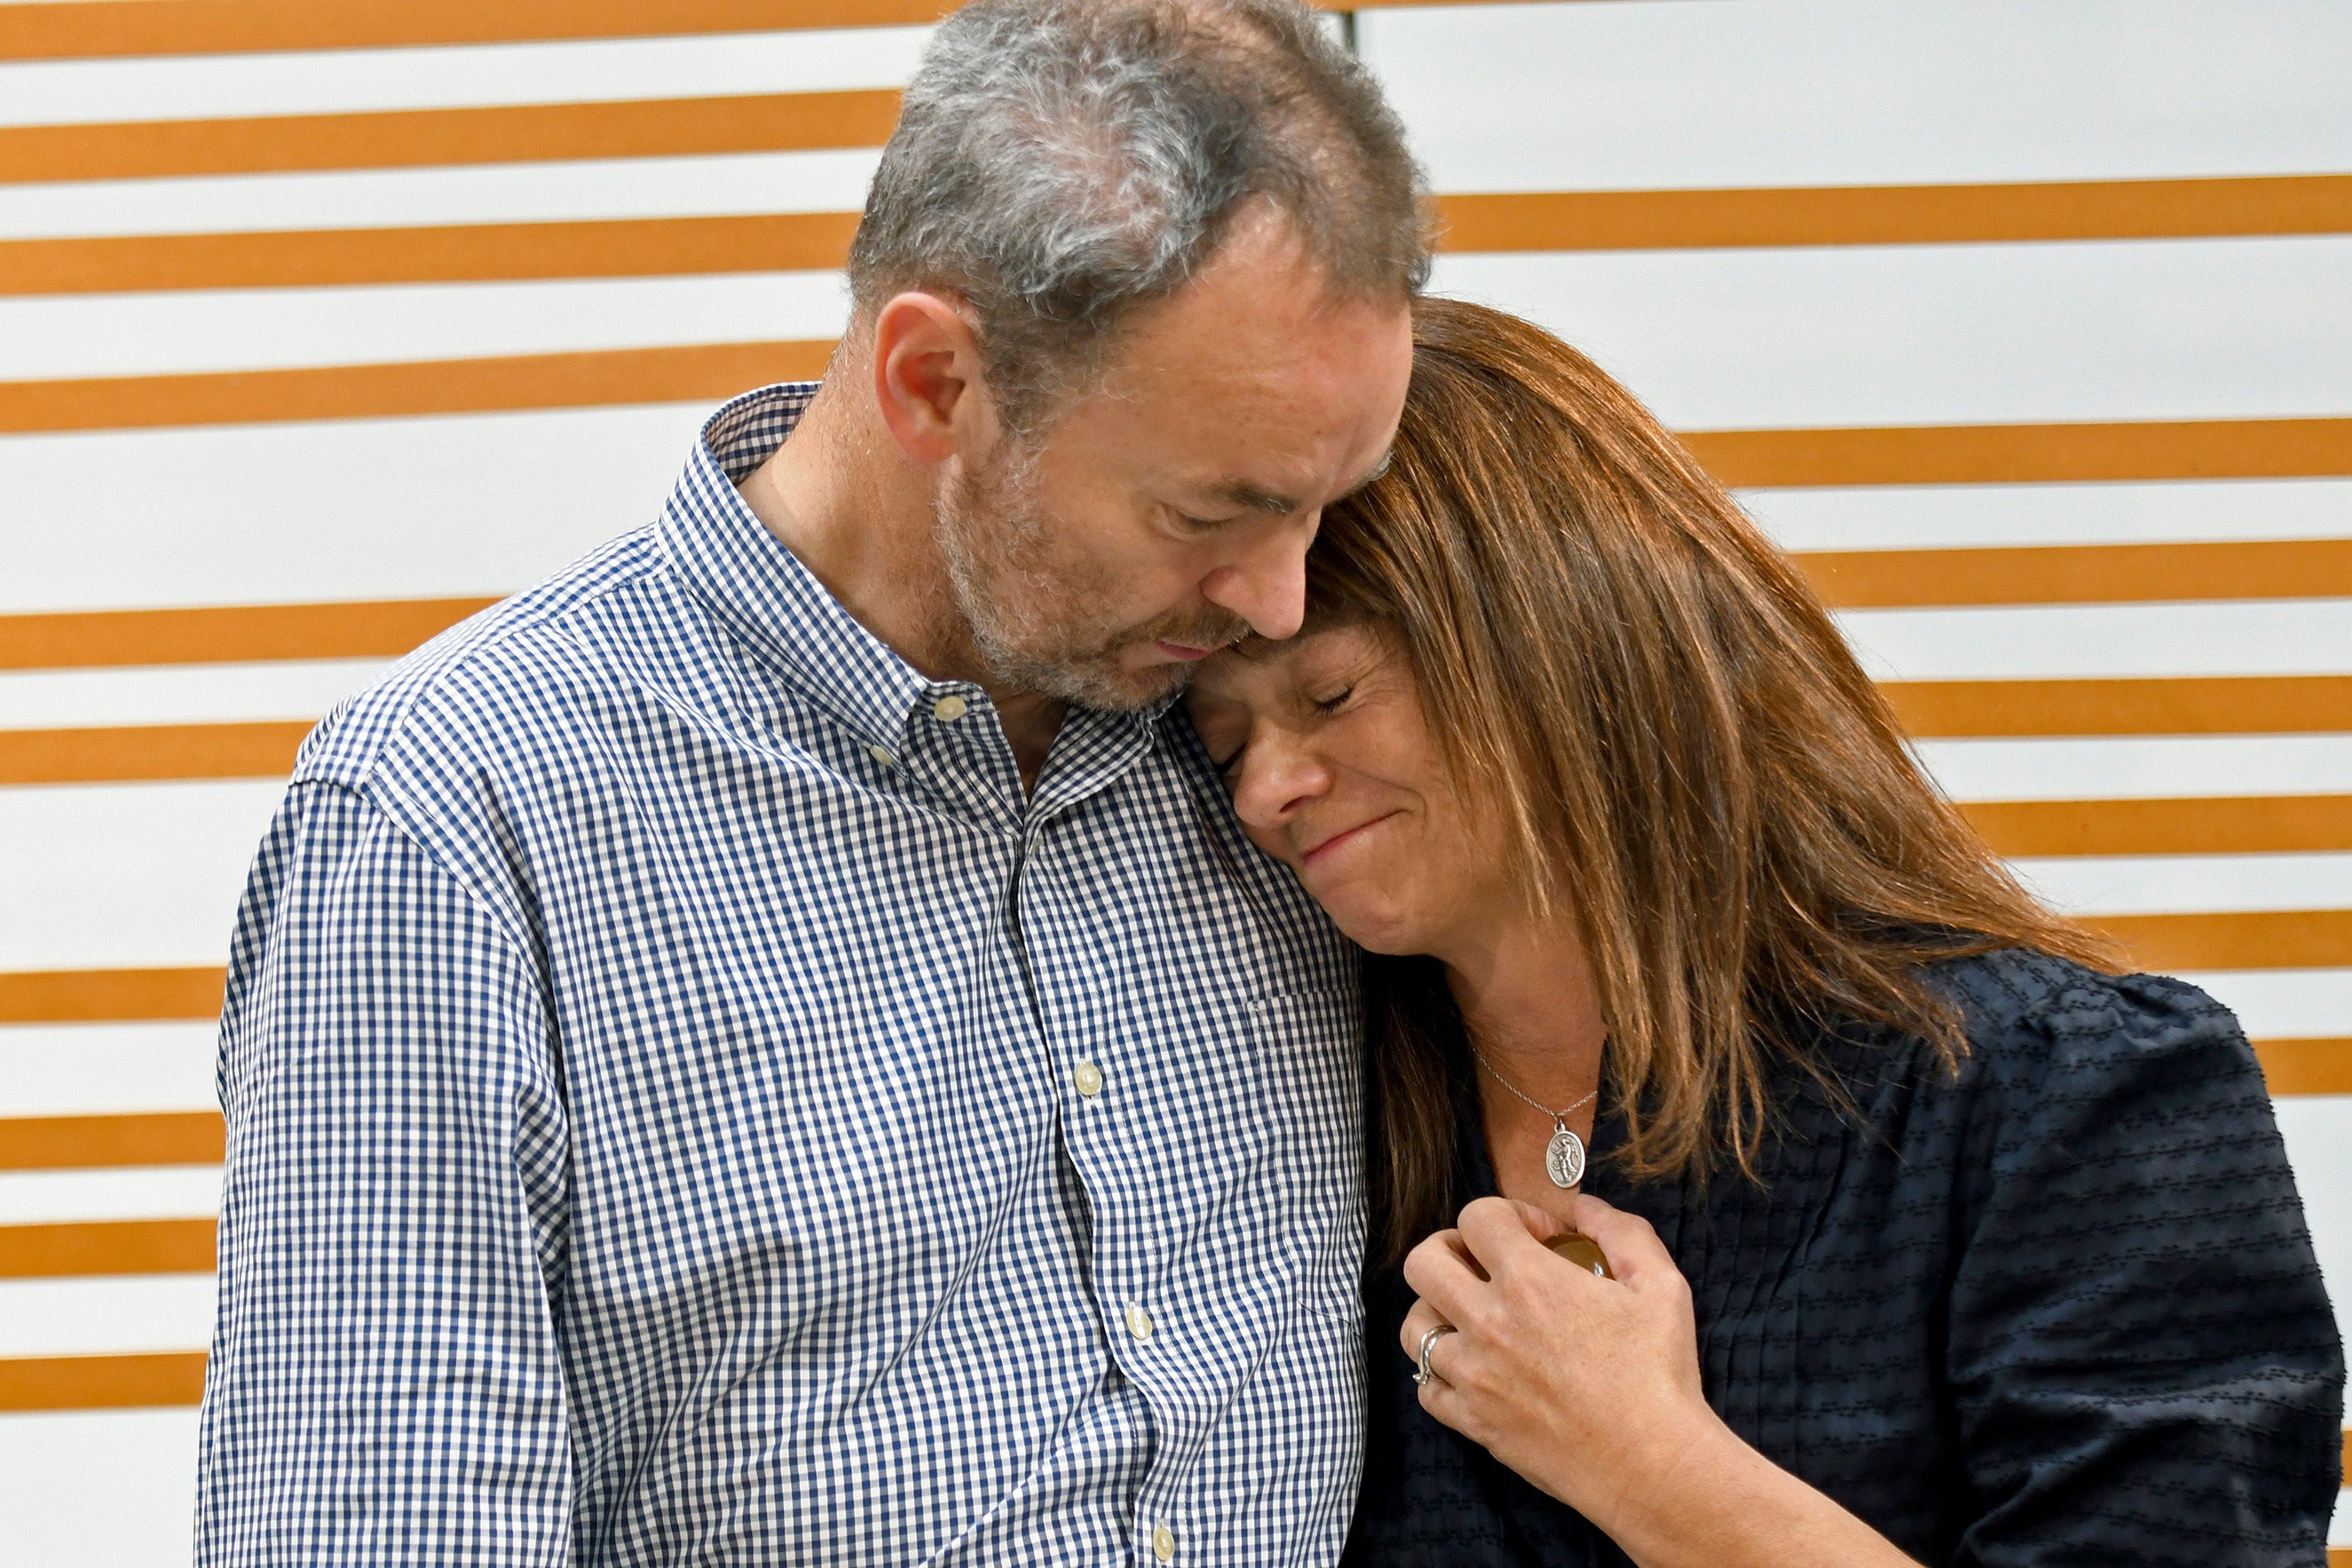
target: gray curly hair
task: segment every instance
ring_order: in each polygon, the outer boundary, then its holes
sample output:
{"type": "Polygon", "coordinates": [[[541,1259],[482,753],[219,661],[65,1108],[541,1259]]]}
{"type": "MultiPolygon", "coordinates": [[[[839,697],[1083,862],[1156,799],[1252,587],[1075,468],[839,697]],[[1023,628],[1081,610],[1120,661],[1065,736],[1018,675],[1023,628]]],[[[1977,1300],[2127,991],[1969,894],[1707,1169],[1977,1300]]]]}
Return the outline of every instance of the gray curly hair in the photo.
{"type": "Polygon", "coordinates": [[[1238,208],[1263,198],[1286,214],[1339,297],[1412,296],[1430,271],[1423,182],[1396,119],[1366,68],[1297,0],[976,0],[940,23],[906,93],[900,121],[883,154],[848,260],[857,323],[894,293],[915,287],[955,293],[970,310],[988,383],[1009,429],[1029,434],[1058,399],[1097,373],[1120,324],[1139,308],[1171,295],[1215,255],[1238,208]]]}

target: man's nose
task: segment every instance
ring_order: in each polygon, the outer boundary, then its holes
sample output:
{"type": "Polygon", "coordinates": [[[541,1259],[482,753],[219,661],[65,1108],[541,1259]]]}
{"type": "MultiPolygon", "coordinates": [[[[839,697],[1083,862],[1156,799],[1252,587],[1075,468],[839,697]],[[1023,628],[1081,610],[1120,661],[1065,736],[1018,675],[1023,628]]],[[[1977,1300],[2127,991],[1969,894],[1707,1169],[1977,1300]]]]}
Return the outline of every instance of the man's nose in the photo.
{"type": "Polygon", "coordinates": [[[1297,635],[1305,619],[1306,559],[1320,514],[1275,530],[1244,559],[1220,567],[1202,580],[1201,592],[1206,601],[1242,618],[1257,635],[1276,642],[1297,635]]]}
{"type": "Polygon", "coordinates": [[[1331,788],[1329,769],[1311,751],[1287,736],[1278,734],[1252,739],[1233,792],[1235,813],[1248,827],[1269,831],[1281,828],[1331,788]]]}

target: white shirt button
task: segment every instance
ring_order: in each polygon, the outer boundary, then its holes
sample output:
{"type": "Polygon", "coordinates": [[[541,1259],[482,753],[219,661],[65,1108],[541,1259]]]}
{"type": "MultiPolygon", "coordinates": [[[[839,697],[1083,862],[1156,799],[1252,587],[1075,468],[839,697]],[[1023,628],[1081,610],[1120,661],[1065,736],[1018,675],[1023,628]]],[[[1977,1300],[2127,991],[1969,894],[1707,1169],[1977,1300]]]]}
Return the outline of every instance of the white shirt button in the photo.
{"type": "Polygon", "coordinates": [[[1129,1302],[1125,1312],[1125,1326],[1137,1341],[1148,1341],[1155,1331],[1152,1317],[1139,1302],[1129,1302]]]}
{"type": "Polygon", "coordinates": [[[1155,1528],[1151,1539],[1152,1549],[1157,1561],[1165,1563],[1172,1562],[1175,1552],[1175,1542],[1172,1531],[1163,1524],[1155,1528]]]}
{"type": "Polygon", "coordinates": [[[875,745],[868,747],[869,756],[880,766],[886,768],[892,768],[897,760],[893,754],[887,748],[878,745],[875,745]]]}
{"type": "Polygon", "coordinates": [[[1072,1072],[1075,1087],[1082,1096],[1092,1098],[1099,1094],[1104,1086],[1104,1075],[1097,1065],[1090,1061],[1080,1061],[1072,1072]]]}
{"type": "Polygon", "coordinates": [[[932,711],[935,718],[943,722],[954,722],[963,716],[969,710],[967,700],[961,695],[951,695],[934,702],[932,711]]]}

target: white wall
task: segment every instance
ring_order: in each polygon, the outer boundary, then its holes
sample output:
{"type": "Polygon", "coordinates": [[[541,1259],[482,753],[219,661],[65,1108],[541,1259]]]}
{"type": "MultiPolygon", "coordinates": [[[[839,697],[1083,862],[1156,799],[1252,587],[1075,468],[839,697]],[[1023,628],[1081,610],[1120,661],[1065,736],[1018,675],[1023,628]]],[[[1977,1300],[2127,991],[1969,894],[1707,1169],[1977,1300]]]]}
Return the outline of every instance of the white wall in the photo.
{"type": "MultiPolygon", "coordinates": [[[[1630,0],[1367,11],[1357,26],[1443,192],[2103,179],[2352,172],[2352,8],[2330,0],[1630,0]]],[[[1587,348],[1681,427],[1740,427],[2242,417],[2352,413],[2352,235],[2313,237],[1446,256],[1436,285],[1527,313],[1587,348]]],[[[654,407],[0,438],[0,612],[503,593],[646,518],[664,494],[703,410],[654,407]]],[[[829,336],[845,317],[836,274],[0,298],[0,381],[829,336]]],[[[893,86],[911,68],[919,28],[765,37],[0,65],[0,125],[893,86]]],[[[872,152],[0,186],[0,238],[823,210],[856,205],[872,152]]],[[[221,963],[238,882],[278,787],[231,781],[0,789],[0,970],[221,963]]],[[[2227,604],[1848,612],[1843,623],[1878,674],[1900,677],[2352,673],[2352,600],[2227,604]]],[[[1754,510],[1792,549],[2346,537],[2352,532],[2352,479],[1762,492],[1754,510]]],[[[177,1410],[0,1416],[0,1562],[132,1565],[186,1560],[194,1413],[177,1410]]],[[[2352,736],[1933,741],[1922,756],[1954,795],[1978,800],[2352,792],[2352,736]]],[[[378,666],[367,662],[0,673],[0,728],[315,716],[378,666]]],[[[0,1117],[209,1106],[210,1030],[166,1024],[0,1027],[0,1117]]],[[[2032,862],[2025,871],[2059,904],[2088,914],[2352,904],[2352,853],[2032,862]]],[[[202,1348],[210,1313],[206,1277],[0,1281],[0,1357],[202,1348]]],[[[217,1170],[0,1174],[0,1222],[208,1215],[217,1170]]],[[[2352,1100],[2309,1096],[2280,1104],[2326,1269],[2352,1301],[2352,1100]]],[[[2201,974],[2258,1035],[2352,1036],[2352,970],[2201,974]]]]}

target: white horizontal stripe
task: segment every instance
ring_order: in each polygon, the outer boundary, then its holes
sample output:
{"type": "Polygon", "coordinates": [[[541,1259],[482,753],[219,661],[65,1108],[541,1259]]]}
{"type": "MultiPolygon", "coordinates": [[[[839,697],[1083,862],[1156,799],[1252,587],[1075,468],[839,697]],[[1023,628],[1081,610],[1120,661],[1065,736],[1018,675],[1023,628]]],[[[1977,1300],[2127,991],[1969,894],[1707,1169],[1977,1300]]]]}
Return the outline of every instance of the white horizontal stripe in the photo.
{"type": "Polygon", "coordinates": [[[2352,1036],[2352,969],[2184,972],[2179,977],[2213,995],[2235,1012],[2243,1030],[2250,1038],[2329,1038],[2352,1036]]]}
{"type": "Polygon", "coordinates": [[[1751,515],[1786,549],[1830,550],[2063,545],[2327,538],[2352,535],[2352,479],[2307,479],[2097,484],[1863,487],[1746,492],[1740,497],[1751,515]]]}
{"type": "Polygon", "coordinates": [[[2069,605],[1837,612],[1835,619],[1865,665],[1878,679],[1958,679],[2330,674],[2352,670],[2352,599],[2172,604],[2069,605]]]}
{"type": "Polygon", "coordinates": [[[2352,10],[2326,0],[1998,0],[1894,5],[1885,0],[1759,0],[1700,5],[1660,0],[1649,4],[1495,5],[1364,12],[1357,21],[1362,49],[1382,75],[1439,189],[1459,190],[2054,180],[2323,171],[2352,167],[2352,119],[2343,114],[2343,83],[2352,77],[2352,10]]]}
{"type": "MultiPolygon", "coordinates": [[[[1439,284],[1528,315],[1585,347],[1675,424],[1687,427],[2277,416],[2339,413],[2352,402],[2337,365],[2352,361],[2352,238],[2085,245],[1460,256],[1441,259],[1439,284]]],[[[0,300],[0,352],[14,375],[31,377],[125,374],[833,335],[846,319],[845,293],[837,273],[792,273],[724,277],[16,298],[0,300]]]]}
{"type": "Polygon", "coordinates": [[[209,1342],[216,1286],[211,1274],[0,1281],[0,1357],[185,1352],[204,1349],[209,1342]]]}
{"type": "Polygon", "coordinates": [[[236,904],[256,850],[285,787],[278,781],[194,781],[173,783],[0,789],[0,861],[11,868],[0,883],[0,970],[221,964],[225,961],[236,904]]]}
{"type": "Polygon", "coordinates": [[[383,670],[386,659],[112,669],[0,672],[0,728],[314,719],[383,670]]]}
{"type": "Polygon", "coordinates": [[[656,514],[708,405],[683,405],[0,438],[0,542],[10,566],[0,576],[0,612],[503,594],[549,574],[605,539],[647,522],[656,514]]]}
{"type": "Polygon", "coordinates": [[[2083,916],[2216,911],[2298,910],[2352,906],[2352,852],[2305,852],[2232,855],[2173,855],[2024,858],[2009,862],[2022,880],[2061,911],[2083,916]]]}
{"type": "Polygon", "coordinates": [[[0,1540],[10,1542],[10,1560],[26,1564],[106,1564],[108,1568],[185,1568],[192,1558],[198,1415],[194,1409],[167,1409],[0,1416],[0,1470],[9,1480],[0,1490],[0,1540]]]}
{"type": "Polygon", "coordinates": [[[188,119],[765,93],[898,86],[909,77],[929,28],[899,27],[646,39],[0,64],[0,124],[188,119]]]}
{"type": "Polygon", "coordinates": [[[2352,1341],[2352,1097],[2280,1097],[2273,1103],[2324,1278],[2336,1310],[2340,1332],[2352,1341]]]}
{"type": "Polygon", "coordinates": [[[1569,254],[1470,255],[1440,257],[1434,286],[1530,317],[1587,350],[1674,425],[1686,428],[2326,415],[2352,411],[2344,367],[2352,358],[2352,236],[2291,238],[1569,254]]]}
{"type": "Polygon", "coordinates": [[[2338,1547],[2352,1544],[2352,1490],[2340,1490],[2329,1530],[2327,1540],[2329,1545],[2338,1547]]]}
{"type": "Polygon", "coordinates": [[[78,1115],[216,1109],[215,1027],[211,1022],[179,1023],[30,1025],[0,1026],[0,1116],[78,1115]]]}
{"type": "Polygon", "coordinates": [[[62,1223],[108,1220],[213,1217],[218,1210],[221,1181],[220,1166],[184,1167],[140,1167],[68,1171],[0,1171],[0,1224],[62,1223]]]}
{"type": "Polygon", "coordinates": [[[0,185],[0,239],[613,219],[861,209],[879,152],[851,150],[237,176],[0,185]]]}
{"type": "Polygon", "coordinates": [[[510,355],[750,340],[830,339],[848,319],[845,286],[837,271],[725,276],[0,298],[0,363],[23,379],[99,377],[510,355]]]}
{"type": "Polygon", "coordinates": [[[1932,740],[1917,743],[1914,750],[1942,789],[1955,799],[1990,800],[2220,796],[2256,794],[2352,793],[2352,735],[2076,737],[1932,740]]]}

